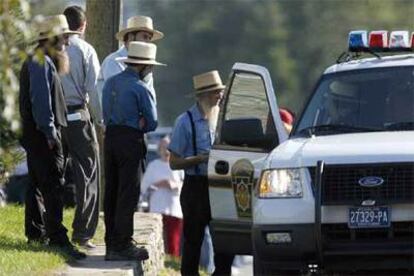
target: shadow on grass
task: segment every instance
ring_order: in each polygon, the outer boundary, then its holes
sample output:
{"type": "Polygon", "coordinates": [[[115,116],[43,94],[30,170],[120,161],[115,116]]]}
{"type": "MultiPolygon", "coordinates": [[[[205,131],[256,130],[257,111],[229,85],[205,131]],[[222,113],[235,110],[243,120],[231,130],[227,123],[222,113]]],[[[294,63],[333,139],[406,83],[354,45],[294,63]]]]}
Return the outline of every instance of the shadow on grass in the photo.
{"type": "Polygon", "coordinates": [[[25,241],[21,239],[12,239],[8,236],[0,235],[0,249],[6,251],[13,251],[18,250],[16,251],[36,252],[40,252],[51,253],[56,254],[62,257],[67,263],[72,262],[74,261],[73,257],[70,256],[64,252],[55,247],[49,247],[49,246],[38,243],[33,243],[29,244],[25,241]]]}

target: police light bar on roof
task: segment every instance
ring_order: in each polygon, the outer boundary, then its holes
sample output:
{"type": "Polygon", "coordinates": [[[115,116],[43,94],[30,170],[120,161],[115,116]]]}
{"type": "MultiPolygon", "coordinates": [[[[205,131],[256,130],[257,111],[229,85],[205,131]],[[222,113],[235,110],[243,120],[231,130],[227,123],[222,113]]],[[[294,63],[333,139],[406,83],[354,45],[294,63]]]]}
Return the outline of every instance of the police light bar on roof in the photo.
{"type": "Polygon", "coordinates": [[[356,30],[349,33],[348,42],[348,47],[350,52],[387,52],[410,51],[414,51],[414,31],[410,37],[408,31],[392,31],[388,38],[388,32],[384,30],[378,30],[369,32],[365,30],[356,30]]]}

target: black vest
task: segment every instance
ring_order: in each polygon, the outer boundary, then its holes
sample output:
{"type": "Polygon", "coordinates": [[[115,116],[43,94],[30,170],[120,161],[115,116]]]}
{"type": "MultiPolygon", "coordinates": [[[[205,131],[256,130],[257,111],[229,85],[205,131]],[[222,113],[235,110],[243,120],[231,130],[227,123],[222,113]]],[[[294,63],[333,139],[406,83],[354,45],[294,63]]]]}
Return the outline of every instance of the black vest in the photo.
{"type": "MultiPolygon", "coordinates": [[[[30,129],[37,128],[32,113],[32,107],[30,91],[30,77],[28,67],[28,63],[33,57],[29,57],[23,64],[21,69],[20,76],[20,92],[19,96],[20,112],[23,130],[23,136],[25,133],[25,129],[30,129]]],[[[66,115],[67,112],[64,98],[63,89],[60,78],[57,71],[55,67],[52,63],[49,63],[52,74],[52,80],[50,84],[51,95],[52,105],[52,111],[54,115],[54,125],[58,128],[61,126],[67,126],[66,115]]]]}

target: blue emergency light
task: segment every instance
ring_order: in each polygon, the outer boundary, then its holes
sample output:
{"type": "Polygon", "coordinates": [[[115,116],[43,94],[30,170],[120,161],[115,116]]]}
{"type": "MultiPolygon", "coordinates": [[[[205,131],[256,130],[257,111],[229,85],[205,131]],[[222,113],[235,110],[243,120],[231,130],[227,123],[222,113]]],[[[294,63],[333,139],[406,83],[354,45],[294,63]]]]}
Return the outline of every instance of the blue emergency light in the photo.
{"type": "Polygon", "coordinates": [[[349,50],[352,51],[363,51],[368,48],[368,42],[367,38],[368,36],[368,32],[364,30],[358,30],[356,31],[351,31],[349,34],[349,40],[348,38],[349,44],[349,50]]]}

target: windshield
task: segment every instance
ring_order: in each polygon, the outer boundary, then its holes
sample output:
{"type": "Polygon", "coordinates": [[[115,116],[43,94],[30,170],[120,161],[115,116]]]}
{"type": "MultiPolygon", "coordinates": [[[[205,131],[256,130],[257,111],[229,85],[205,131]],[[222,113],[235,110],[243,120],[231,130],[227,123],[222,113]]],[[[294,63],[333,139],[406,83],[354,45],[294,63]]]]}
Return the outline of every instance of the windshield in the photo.
{"type": "Polygon", "coordinates": [[[312,134],[317,135],[325,135],[349,132],[386,131],[399,131],[414,130],[414,66],[381,68],[348,71],[348,72],[328,74],[322,78],[313,96],[296,127],[294,135],[312,134]]]}

